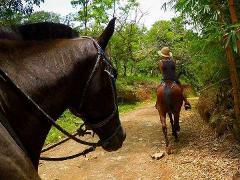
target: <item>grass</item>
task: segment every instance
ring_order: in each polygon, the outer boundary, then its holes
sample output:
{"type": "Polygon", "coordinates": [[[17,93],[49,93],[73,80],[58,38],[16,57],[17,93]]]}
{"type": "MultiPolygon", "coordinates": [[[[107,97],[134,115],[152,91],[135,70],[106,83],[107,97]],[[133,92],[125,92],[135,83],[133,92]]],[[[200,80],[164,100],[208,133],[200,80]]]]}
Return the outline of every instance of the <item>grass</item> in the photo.
{"type": "MultiPolygon", "coordinates": [[[[58,124],[69,132],[72,133],[76,131],[76,129],[78,129],[82,123],[81,119],[76,117],[77,116],[72,115],[69,110],[68,110],[63,113],[63,114],[58,120],[57,122],[58,124]]],[[[55,128],[53,126],[50,131],[45,142],[45,144],[47,144],[51,143],[56,142],[65,137],[62,133],[55,128]]]]}
{"type": "Polygon", "coordinates": [[[148,103],[149,103],[149,101],[145,101],[145,102],[128,103],[122,104],[119,105],[119,113],[122,114],[129,112],[130,112],[137,109],[142,107],[148,103]]]}

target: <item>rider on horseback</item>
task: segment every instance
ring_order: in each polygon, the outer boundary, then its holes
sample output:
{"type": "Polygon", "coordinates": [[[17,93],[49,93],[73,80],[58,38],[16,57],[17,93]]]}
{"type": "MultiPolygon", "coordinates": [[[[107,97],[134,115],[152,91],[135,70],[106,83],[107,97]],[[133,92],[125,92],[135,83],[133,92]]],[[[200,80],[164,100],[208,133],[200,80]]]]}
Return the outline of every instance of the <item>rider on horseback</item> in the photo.
{"type": "MultiPolygon", "coordinates": [[[[163,57],[163,58],[159,63],[159,67],[163,77],[161,85],[162,84],[164,84],[164,82],[168,80],[181,86],[181,84],[179,80],[176,75],[176,61],[172,59],[172,53],[171,53],[169,48],[167,47],[163,47],[158,53],[159,55],[163,57]]],[[[183,95],[184,101],[184,106],[186,110],[189,109],[191,109],[191,106],[187,99],[185,95],[183,95]]]]}

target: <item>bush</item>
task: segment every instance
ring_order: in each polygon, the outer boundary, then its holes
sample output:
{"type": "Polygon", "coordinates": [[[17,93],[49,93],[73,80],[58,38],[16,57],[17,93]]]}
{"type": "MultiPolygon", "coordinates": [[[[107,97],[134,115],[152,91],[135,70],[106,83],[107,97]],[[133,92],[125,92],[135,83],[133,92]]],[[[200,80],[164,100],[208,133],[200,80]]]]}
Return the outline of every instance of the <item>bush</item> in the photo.
{"type": "Polygon", "coordinates": [[[144,101],[149,100],[155,95],[155,90],[159,82],[158,78],[140,77],[135,77],[131,76],[133,77],[119,78],[121,79],[117,81],[117,83],[118,99],[120,103],[140,102],[144,101]]]}
{"type": "Polygon", "coordinates": [[[201,117],[213,127],[216,131],[217,136],[219,136],[223,135],[225,131],[230,130],[232,130],[233,124],[234,115],[231,92],[229,89],[230,89],[229,85],[220,85],[222,86],[212,87],[202,92],[199,99],[198,106],[198,111],[201,117]]]}

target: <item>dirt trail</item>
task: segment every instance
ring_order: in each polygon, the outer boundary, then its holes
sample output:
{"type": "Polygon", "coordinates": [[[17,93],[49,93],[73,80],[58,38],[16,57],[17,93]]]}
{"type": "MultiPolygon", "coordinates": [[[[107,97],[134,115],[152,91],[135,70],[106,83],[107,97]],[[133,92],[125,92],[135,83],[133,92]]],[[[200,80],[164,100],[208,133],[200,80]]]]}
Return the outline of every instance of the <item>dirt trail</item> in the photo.
{"type": "MultiPolygon", "coordinates": [[[[201,120],[195,108],[197,100],[192,98],[193,109],[189,111],[182,110],[180,123],[181,129],[179,142],[175,143],[170,131],[170,126],[168,126],[171,143],[174,149],[174,154],[170,155],[165,155],[161,160],[152,160],[150,156],[155,153],[164,151],[164,145],[162,132],[158,114],[152,103],[142,108],[126,114],[122,115],[121,120],[127,132],[127,138],[122,149],[116,152],[108,153],[99,148],[94,152],[88,155],[86,158],[82,157],[72,160],[61,162],[41,162],[39,172],[41,178],[47,180],[51,179],[72,180],[90,180],[127,179],[131,180],[138,179],[225,179],[232,179],[232,175],[236,172],[239,165],[238,160],[240,156],[240,146],[233,141],[230,134],[217,139],[213,130],[205,123],[201,120]]],[[[73,154],[80,151],[84,148],[74,142],[70,141],[44,154],[46,156],[59,156],[73,154]]]]}

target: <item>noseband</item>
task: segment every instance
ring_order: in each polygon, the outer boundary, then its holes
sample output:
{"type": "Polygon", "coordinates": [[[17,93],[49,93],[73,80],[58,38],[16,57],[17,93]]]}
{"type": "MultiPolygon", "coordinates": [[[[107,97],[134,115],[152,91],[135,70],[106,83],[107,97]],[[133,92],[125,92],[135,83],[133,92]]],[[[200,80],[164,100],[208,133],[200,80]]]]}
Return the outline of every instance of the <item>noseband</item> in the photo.
{"type": "MultiPolygon", "coordinates": [[[[112,92],[114,105],[114,109],[112,113],[102,121],[98,123],[94,124],[87,122],[85,117],[83,117],[84,124],[91,128],[92,130],[100,128],[106,125],[116,114],[118,110],[117,103],[116,103],[115,82],[116,78],[113,74],[114,67],[111,65],[108,59],[105,55],[105,53],[99,45],[97,41],[94,39],[90,37],[83,37],[81,38],[89,39],[93,41],[94,45],[97,49],[97,52],[98,56],[96,62],[90,75],[87,81],[86,82],[80,102],[80,104],[78,108],[80,109],[82,108],[86,98],[85,98],[92,79],[101,60],[106,64],[108,68],[107,68],[103,71],[108,74],[111,85],[112,92]]],[[[69,138],[81,144],[91,146],[95,149],[98,146],[106,146],[118,133],[121,129],[121,125],[118,126],[113,134],[107,138],[103,140],[99,140],[97,143],[87,142],[82,140],[71,134],[64,129],[55,122],[55,120],[48,115],[31,97],[21,90],[19,86],[13,82],[7,73],[5,72],[0,68],[0,76],[4,81],[9,83],[12,87],[14,87],[17,91],[21,95],[26,98],[26,100],[30,103],[43,114],[52,125],[61,132],[69,138]]],[[[82,131],[81,128],[80,131],[82,131]]]]}

